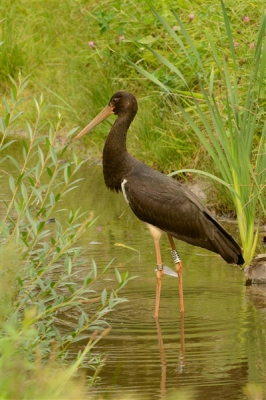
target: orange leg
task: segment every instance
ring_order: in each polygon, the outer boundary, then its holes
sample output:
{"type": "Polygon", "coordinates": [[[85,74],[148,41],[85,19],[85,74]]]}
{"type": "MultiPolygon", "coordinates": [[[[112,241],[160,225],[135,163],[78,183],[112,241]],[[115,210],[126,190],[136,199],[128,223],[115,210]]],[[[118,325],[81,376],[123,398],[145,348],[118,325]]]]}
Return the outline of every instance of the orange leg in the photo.
{"type": "Polygon", "coordinates": [[[156,251],[157,265],[157,280],[156,297],[155,314],[155,318],[158,318],[159,314],[160,298],[162,282],[163,274],[163,266],[161,256],[159,241],[159,239],[154,239],[155,247],[156,251]]]}
{"type": "Polygon", "coordinates": [[[182,262],[176,250],[175,244],[173,238],[170,234],[168,234],[168,238],[170,242],[172,250],[172,254],[174,261],[176,264],[176,269],[178,276],[179,291],[180,301],[180,310],[183,314],[184,312],[184,307],[183,294],[182,275],[182,262]]]}
{"type": "Polygon", "coordinates": [[[160,298],[162,282],[163,274],[164,274],[162,261],[159,242],[162,232],[158,227],[157,229],[154,225],[147,224],[148,227],[153,238],[155,246],[157,263],[157,282],[156,295],[155,314],[155,318],[158,318],[159,314],[160,298]]]}

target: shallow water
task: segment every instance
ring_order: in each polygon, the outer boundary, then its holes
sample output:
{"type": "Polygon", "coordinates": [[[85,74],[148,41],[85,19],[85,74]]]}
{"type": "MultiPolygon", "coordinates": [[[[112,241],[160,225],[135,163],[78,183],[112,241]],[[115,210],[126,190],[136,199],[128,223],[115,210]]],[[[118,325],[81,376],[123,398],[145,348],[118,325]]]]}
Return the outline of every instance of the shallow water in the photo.
{"type": "MultiPolygon", "coordinates": [[[[106,264],[114,257],[113,267],[118,267],[121,272],[127,271],[136,278],[128,283],[121,294],[129,300],[106,317],[113,330],[102,340],[94,351],[97,355],[103,352],[107,354],[106,364],[100,375],[101,379],[93,389],[92,394],[106,398],[154,399],[167,397],[173,393],[173,398],[212,399],[240,399],[247,398],[243,392],[247,384],[258,384],[259,388],[254,390],[263,391],[265,396],[266,371],[265,367],[266,353],[266,293],[262,288],[244,287],[244,273],[239,267],[228,265],[218,256],[178,241],[177,247],[184,264],[183,275],[185,316],[182,320],[179,310],[178,282],[176,278],[165,276],[163,280],[159,322],[154,319],[156,276],[154,271],[156,262],[154,246],[149,232],[145,225],[136,219],[121,196],[108,191],[104,185],[101,166],[91,166],[87,164],[81,169],[80,174],[84,179],[77,190],[68,197],[65,207],[69,209],[74,206],[90,211],[99,216],[98,220],[83,239],[83,244],[88,248],[84,258],[84,274],[88,273],[91,257],[98,263],[106,264]],[[127,245],[136,250],[119,246],[115,244],[127,245]]],[[[174,269],[171,258],[169,244],[166,237],[162,237],[161,244],[164,263],[174,269]]],[[[237,239],[236,224],[227,224],[226,227],[237,239]]],[[[2,180],[1,197],[7,199],[8,191],[2,180]]],[[[258,399],[266,398],[262,394],[258,399]]]]}

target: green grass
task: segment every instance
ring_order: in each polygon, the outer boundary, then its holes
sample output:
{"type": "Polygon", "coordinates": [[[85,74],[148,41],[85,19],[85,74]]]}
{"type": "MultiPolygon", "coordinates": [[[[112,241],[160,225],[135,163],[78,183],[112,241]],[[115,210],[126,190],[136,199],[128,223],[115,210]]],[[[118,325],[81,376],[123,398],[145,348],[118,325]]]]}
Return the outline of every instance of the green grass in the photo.
{"type": "MultiPolygon", "coordinates": [[[[45,112],[51,121],[56,121],[58,112],[62,113],[62,126],[66,132],[76,126],[83,126],[101,110],[116,90],[126,90],[134,92],[139,100],[139,113],[132,127],[129,137],[129,147],[132,153],[152,166],[167,173],[180,168],[201,168],[212,172],[215,167],[189,125],[178,112],[177,106],[163,95],[162,90],[136,72],[129,61],[153,72],[154,76],[171,89],[180,94],[185,103],[187,89],[183,82],[164,66],[160,65],[155,56],[146,48],[147,44],[177,65],[195,94],[199,91],[197,80],[189,61],[176,46],[175,42],[165,31],[147,3],[140,1],[126,0],[122,2],[104,0],[100,2],[80,0],[74,2],[66,1],[51,1],[3,0],[0,5],[1,21],[0,25],[2,45],[0,49],[0,90],[4,95],[10,86],[9,75],[16,79],[19,71],[25,76],[29,75],[30,82],[26,95],[29,99],[33,93],[37,98],[43,92],[48,103],[54,105],[45,112]],[[93,42],[95,46],[89,46],[89,42],[93,42]]],[[[222,16],[220,3],[213,1],[188,3],[182,0],[174,7],[194,42],[206,68],[212,69],[213,58],[204,33],[206,26],[219,49],[223,51],[219,41],[222,16]],[[194,14],[194,19],[189,19],[189,14],[194,14]]],[[[244,95],[254,50],[250,48],[256,37],[263,0],[254,3],[229,0],[227,4],[230,16],[234,39],[238,44],[236,51],[239,65],[240,81],[240,91],[244,95]],[[248,21],[243,20],[245,16],[249,17],[248,21]]],[[[102,124],[92,135],[86,137],[85,143],[99,158],[110,124],[102,124]]],[[[159,0],[156,4],[156,9],[168,22],[171,27],[177,25],[167,0],[159,0]]],[[[30,101],[24,117],[32,120],[34,104],[30,101]]],[[[224,206],[217,195],[216,203],[224,206]]],[[[199,120],[199,128],[204,128],[199,120]]],[[[194,67],[198,62],[194,59],[194,67]]],[[[263,120],[263,112],[259,120],[263,120]]]]}
{"type": "MultiPolygon", "coordinates": [[[[260,224],[263,217],[266,213],[265,194],[266,166],[265,159],[266,143],[266,125],[258,121],[262,115],[266,116],[265,107],[265,89],[266,41],[265,35],[266,29],[266,20],[264,9],[260,17],[257,36],[252,46],[253,54],[252,59],[246,62],[249,66],[249,74],[243,78],[241,85],[242,61],[240,64],[237,50],[241,43],[235,41],[230,17],[222,0],[221,7],[223,19],[218,25],[219,39],[213,38],[208,28],[204,32],[207,47],[212,55],[213,63],[211,67],[206,63],[205,54],[201,54],[188,31],[177,13],[172,9],[177,25],[175,29],[153,8],[154,13],[170,38],[174,40],[178,49],[186,58],[195,76],[198,87],[196,92],[189,77],[180,70],[177,58],[170,62],[171,56],[166,57],[160,52],[148,46],[149,51],[157,58],[159,64],[164,67],[183,85],[185,90],[180,91],[178,87],[171,87],[155,76],[154,72],[150,72],[136,64],[131,63],[138,72],[160,87],[175,105],[191,127],[212,159],[218,170],[218,174],[214,175],[202,170],[189,169],[181,171],[202,174],[222,183],[230,192],[236,213],[245,260],[247,264],[251,263],[256,249],[260,224]]],[[[245,17],[245,23],[249,23],[249,18],[245,17]]]]}

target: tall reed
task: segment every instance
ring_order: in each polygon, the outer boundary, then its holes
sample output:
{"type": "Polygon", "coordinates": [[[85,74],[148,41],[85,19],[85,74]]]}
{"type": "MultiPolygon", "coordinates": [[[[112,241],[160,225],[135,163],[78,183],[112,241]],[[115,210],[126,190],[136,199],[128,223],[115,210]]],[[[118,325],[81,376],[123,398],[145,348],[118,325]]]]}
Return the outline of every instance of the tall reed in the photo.
{"type": "Polygon", "coordinates": [[[266,50],[266,39],[265,35],[266,23],[265,9],[263,9],[258,29],[253,60],[251,64],[249,81],[247,85],[245,96],[241,95],[239,85],[240,71],[233,38],[233,34],[225,4],[221,0],[221,7],[223,18],[222,34],[220,31],[220,47],[224,50],[222,54],[218,51],[217,46],[207,28],[205,32],[209,50],[213,58],[213,65],[210,70],[204,63],[195,43],[189,35],[186,28],[176,12],[172,9],[173,14],[180,28],[179,34],[171,28],[165,19],[152,8],[154,13],[166,31],[176,43],[188,61],[196,77],[199,90],[194,90],[188,84],[184,73],[172,62],[150,47],[149,49],[161,64],[167,67],[188,90],[176,94],[152,74],[139,65],[131,63],[139,72],[162,89],[164,94],[170,98],[174,104],[178,105],[179,111],[194,131],[214,162],[219,172],[219,176],[202,171],[191,169],[175,171],[172,175],[187,171],[199,173],[216,180],[229,189],[235,207],[244,255],[247,265],[251,262],[256,250],[260,222],[266,210],[265,199],[266,163],[266,128],[264,104],[265,88],[266,50]],[[264,122],[257,123],[262,112],[264,122]]]}

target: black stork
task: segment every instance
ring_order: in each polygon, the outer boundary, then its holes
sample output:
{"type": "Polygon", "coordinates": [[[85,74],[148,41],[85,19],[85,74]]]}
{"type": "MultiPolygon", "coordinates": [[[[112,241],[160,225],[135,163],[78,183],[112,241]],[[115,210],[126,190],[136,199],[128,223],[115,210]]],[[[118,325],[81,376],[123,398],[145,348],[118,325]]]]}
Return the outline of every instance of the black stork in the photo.
{"type": "Polygon", "coordinates": [[[136,216],[146,223],[154,240],[157,260],[157,281],[155,317],[158,317],[162,279],[164,272],[159,243],[162,232],[166,232],[172,248],[172,256],[175,263],[178,277],[180,301],[180,311],[184,312],[182,277],[182,262],[176,250],[173,237],[193,245],[198,246],[219,254],[228,263],[242,265],[244,261],[241,248],[227,231],[215,220],[207,209],[192,192],[175,180],[151,168],[128,153],[126,143],[127,132],[138,110],[138,105],[135,96],[128,92],[120,91],[113,95],[108,104],[74,139],[78,139],[90,131],[106,118],[113,114],[118,116],[106,140],[103,152],[103,171],[105,183],[110,190],[118,192],[122,191],[125,199],[136,216]]]}

